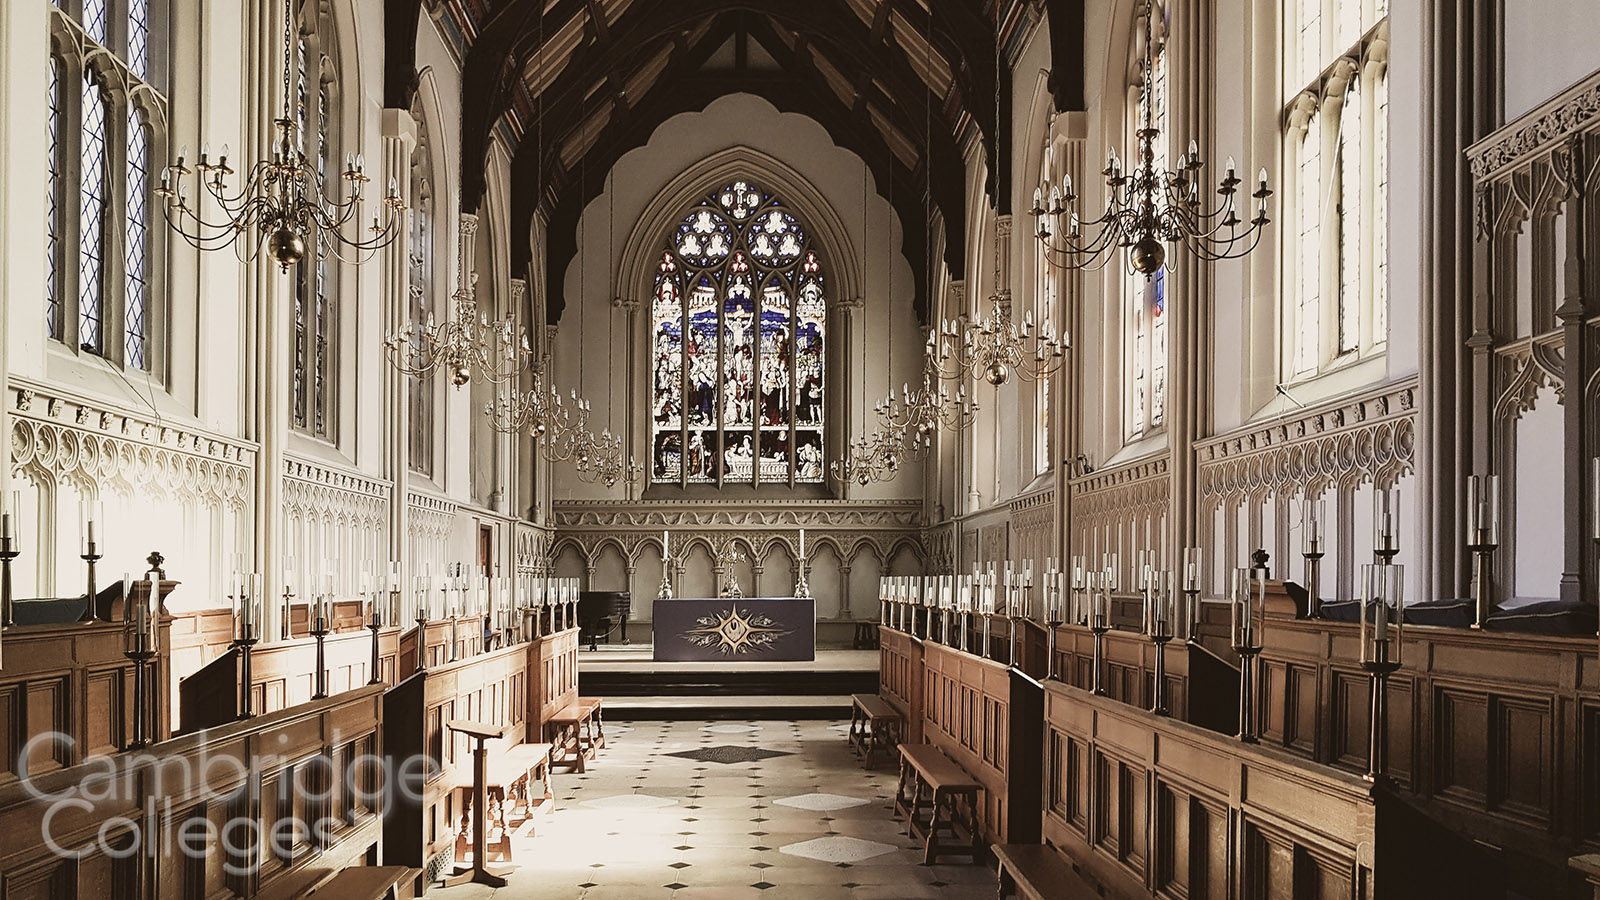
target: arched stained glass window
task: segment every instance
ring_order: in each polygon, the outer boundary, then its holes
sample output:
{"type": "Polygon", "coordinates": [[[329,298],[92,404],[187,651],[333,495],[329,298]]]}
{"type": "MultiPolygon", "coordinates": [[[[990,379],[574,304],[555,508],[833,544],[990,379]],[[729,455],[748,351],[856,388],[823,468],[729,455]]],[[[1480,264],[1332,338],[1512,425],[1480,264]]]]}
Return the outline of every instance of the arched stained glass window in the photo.
{"type": "MultiPolygon", "coordinates": [[[[1167,367],[1166,300],[1167,287],[1164,270],[1148,276],[1131,271],[1125,273],[1124,289],[1125,369],[1126,388],[1124,394],[1125,439],[1131,441],[1143,438],[1159,430],[1164,424],[1167,367]]],[[[1160,134],[1153,147],[1155,166],[1160,169],[1168,165],[1169,111],[1168,68],[1165,41],[1166,22],[1158,18],[1155,24],[1151,69],[1133,88],[1135,119],[1129,123],[1130,129],[1142,128],[1147,118],[1160,134]]]]}
{"type": "Polygon", "coordinates": [[[736,181],[708,195],[690,209],[670,235],[658,264],[652,303],[653,360],[652,482],[664,484],[800,484],[824,481],[824,392],[825,274],[805,226],[780,199],[748,181],[736,181]]]}
{"type": "MultiPolygon", "coordinates": [[[[327,237],[319,232],[298,267],[293,315],[294,335],[292,386],[292,426],[300,432],[329,441],[338,440],[335,395],[338,380],[336,330],[339,319],[338,269],[327,237]]],[[[340,103],[332,74],[338,71],[336,31],[328,4],[309,0],[300,7],[300,33],[296,48],[293,94],[295,98],[296,135],[301,149],[325,183],[338,161],[340,103]]]]}

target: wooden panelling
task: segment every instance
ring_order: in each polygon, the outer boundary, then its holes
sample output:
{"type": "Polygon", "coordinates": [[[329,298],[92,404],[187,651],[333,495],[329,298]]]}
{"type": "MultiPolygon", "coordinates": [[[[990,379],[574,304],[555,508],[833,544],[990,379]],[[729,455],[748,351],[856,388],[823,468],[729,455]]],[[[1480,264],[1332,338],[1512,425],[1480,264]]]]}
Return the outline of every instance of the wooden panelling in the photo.
{"type": "MultiPolygon", "coordinates": [[[[27,746],[30,770],[35,774],[54,768],[76,765],[89,755],[118,752],[132,740],[133,664],[124,656],[124,624],[94,621],[81,623],[12,627],[5,631],[5,668],[0,671],[0,786],[15,779],[19,757],[27,746]],[[64,739],[29,743],[29,739],[52,734],[63,735],[64,739]]],[[[167,692],[169,667],[165,654],[154,660],[149,671],[152,698],[158,701],[153,731],[146,736],[157,740],[169,734],[167,692]]],[[[167,621],[162,619],[162,647],[166,647],[167,621]]]]}
{"type": "Polygon", "coordinates": [[[1038,684],[996,662],[930,641],[919,646],[927,694],[921,706],[921,739],[939,747],[985,786],[981,826],[987,838],[996,841],[1026,841],[1036,839],[1043,791],[1041,776],[1043,743],[1038,705],[1038,684]],[[1013,709],[1024,709],[1021,718],[1013,716],[1013,709]]]}
{"type": "Polygon", "coordinates": [[[529,641],[431,666],[402,680],[384,697],[386,762],[395,765],[408,758],[427,758],[433,766],[420,797],[396,797],[386,811],[384,827],[384,864],[426,867],[431,859],[453,849],[456,826],[472,783],[470,746],[466,737],[450,731],[446,724],[455,718],[512,726],[507,742],[541,741],[546,719],[577,697],[578,629],[570,628],[529,641]]]}
{"type": "MultiPolygon", "coordinates": [[[[1237,732],[1238,667],[1219,658],[1203,646],[1172,641],[1166,647],[1167,703],[1173,717],[1228,733],[1237,732]]],[[[1104,635],[1105,658],[1102,680],[1108,697],[1147,710],[1153,705],[1155,647],[1147,637],[1134,631],[1112,630],[1104,635]]],[[[1058,678],[1085,690],[1092,688],[1094,675],[1094,634],[1086,627],[1066,625],[1057,628],[1056,654],[1058,678]]]]}
{"type": "MultiPolygon", "coordinates": [[[[1558,880],[1568,857],[1600,848],[1600,817],[1592,800],[1600,786],[1600,728],[1595,717],[1600,705],[1596,647],[1593,636],[1566,637],[1415,626],[1407,628],[1403,667],[1388,681],[1389,773],[1426,817],[1469,844],[1504,848],[1494,859],[1525,858],[1548,879],[1558,880]]],[[[1352,772],[1365,772],[1370,738],[1370,677],[1356,664],[1357,626],[1349,623],[1294,618],[1268,610],[1263,657],[1265,671],[1305,673],[1299,690],[1269,688],[1264,695],[1267,741],[1287,751],[1352,772]],[[1312,741],[1290,739],[1310,727],[1312,741]]]]}
{"type": "MultiPolygon", "coordinates": [[[[261,715],[310,701],[315,691],[316,644],[314,638],[298,638],[256,645],[253,650],[251,676],[253,714],[261,715]]],[[[201,669],[180,681],[179,730],[186,733],[236,720],[239,714],[239,650],[225,649],[201,669]]],[[[372,631],[355,628],[325,637],[324,652],[328,694],[334,695],[364,686],[371,677],[372,631]]],[[[380,671],[393,672],[399,651],[400,628],[392,627],[379,630],[380,671]]]]}
{"type": "Polygon", "coordinates": [[[1371,845],[1375,839],[1378,808],[1371,786],[1359,778],[1319,766],[1309,766],[1291,756],[1150,713],[1054,681],[1045,686],[1045,712],[1053,770],[1043,833],[1114,896],[1147,896],[1152,885],[1165,897],[1253,897],[1265,900],[1349,900],[1372,896],[1371,845]]]}
{"type": "Polygon", "coordinates": [[[0,786],[0,832],[8,837],[0,853],[0,896],[70,900],[111,897],[127,900],[186,900],[203,897],[286,895],[312,871],[358,865],[373,853],[379,838],[379,811],[354,803],[347,783],[372,783],[373,775],[352,774],[353,748],[380,753],[381,688],[371,687],[266,716],[160,742],[140,754],[118,756],[114,771],[99,763],[80,764],[37,778],[34,783],[0,786]],[[57,794],[94,783],[95,790],[77,792],[70,803],[40,800],[39,793],[57,794]],[[290,853],[277,854],[268,839],[273,835],[296,835],[290,853]],[[300,792],[284,788],[283,777],[293,770],[303,774],[300,792]],[[209,826],[228,840],[207,842],[194,826],[209,826]],[[59,856],[46,841],[82,854],[76,861],[59,856]],[[308,788],[326,789],[329,801],[307,801],[308,788]],[[297,826],[326,816],[327,822],[317,833],[297,826]],[[127,854],[137,840],[143,853],[127,854]]]}

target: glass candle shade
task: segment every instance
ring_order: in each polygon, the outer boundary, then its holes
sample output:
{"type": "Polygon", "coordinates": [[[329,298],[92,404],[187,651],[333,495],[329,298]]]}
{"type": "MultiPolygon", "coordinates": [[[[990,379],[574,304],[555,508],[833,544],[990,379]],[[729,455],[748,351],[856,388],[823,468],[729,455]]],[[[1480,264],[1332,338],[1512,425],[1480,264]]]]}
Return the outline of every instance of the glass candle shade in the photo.
{"type": "Polygon", "coordinates": [[[1302,504],[1302,555],[1310,557],[1319,557],[1325,553],[1324,535],[1325,513],[1325,502],[1320,499],[1313,500],[1308,498],[1302,504]]]}
{"type": "Polygon", "coordinates": [[[1153,572],[1146,593],[1146,598],[1144,619],[1145,633],[1154,640],[1171,640],[1175,632],[1177,616],[1176,592],[1174,578],[1170,572],[1153,572]]]}
{"type": "Polygon", "coordinates": [[[1403,565],[1362,565],[1362,593],[1360,631],[1360,661],[1364,664],[1400,664],[1403,656],[1404,605],[1403,600],[1403,565]]]}
{"type": "Polygon", "coordinates": [[[1380,555],[1391,555],[1398,552],[1399,514],[1396,489],[1375,489],[1374,494],[1374,552],[1380,555]]]}
{"type": "Polygon", "coordinates": [[[1499,546],[1499,536],[1500,480],[1498,475],[1468,476],[1466,488],[1466,543],[1471,548],[1499,546]]]}
{"type": "Polygon", "coordinates": [[[1231,643],[1235,650],[1241,652],[1260,648],[1257,619],[1264,613],[1265,579],[1255,577],[1255,570],[1247,568],[1233,569],[1231,596],[1231,643]]]}

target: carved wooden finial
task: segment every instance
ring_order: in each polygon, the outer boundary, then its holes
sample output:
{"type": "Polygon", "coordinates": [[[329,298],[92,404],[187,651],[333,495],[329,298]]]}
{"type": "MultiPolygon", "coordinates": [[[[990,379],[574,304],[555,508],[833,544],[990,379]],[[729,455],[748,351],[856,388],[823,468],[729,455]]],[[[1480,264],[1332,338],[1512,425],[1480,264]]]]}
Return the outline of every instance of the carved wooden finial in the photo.
{"type": "Polygon", "coordinates": [[[150,567],[148,572],[154,572],[160,580],[165,580],[166,574],[162,566],[164,562],[164,556],[158,551],[153,551],[147,558],[150,567]]]}
{"type": "Polygon", "coordinates": [[[1263,549],[1256,549],[1250,556],[1252,570],[1262,570],[1264,578],[1268,577],[1270,554],[1263,549]]]}

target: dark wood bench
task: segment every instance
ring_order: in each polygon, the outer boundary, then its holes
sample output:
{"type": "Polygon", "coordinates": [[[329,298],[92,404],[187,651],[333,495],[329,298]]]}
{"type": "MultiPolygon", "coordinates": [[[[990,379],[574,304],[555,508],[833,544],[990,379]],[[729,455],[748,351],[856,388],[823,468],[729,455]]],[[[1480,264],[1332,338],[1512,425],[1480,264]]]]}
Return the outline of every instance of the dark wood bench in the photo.
{"type": "Polygon", "coordinates": [[[868,769],[875,766],[877,750],[892,752],[902,738],[903,717],[898,710],[877,694],[852,694],[852,719],[848,739],[858,756],[863,759],[868,769]]]}
{"type": "Polygon", "coordinates": [[[391,900],[399,895],[399,885],[414,880],[422,874],[420,869],[403,866],[354,866],[342,870],[302,896],[318,900],[391,900]]]}
{"type": "Polygon", "coordinates": [[[981,831],[978,820],[983,785],[933,744],[903,744],[899,744],[901,768],[895,803],[896,814],[906,816],[908,834],[915,839],[926,838],[924,863],[932,865],[941,853],[967,854],[976,863],[981,851],[981,831]],[[946,831],[958,839],[961,829],[967,832],[968,840],[950,848],[940,842],[940,833],[946,831]],[[926,823],[921,819],[924,808],[929,814],[926,823]]]}
{"type": "Polygon", "coordinates": [[[1015,895],[1026,900],[1100,900],[1101,894],[1076,871],[1065,855],[1049,845],[1039,844],[997,844],[990,848],[996,859],[999,885],[999,900],[1015,895]]]}
{"type": "Polygon", "coordinates": [[[545,739],[554,745],[551,763],[582,773],[586,771],[587,761],[592,758],[597,747],[604,745],[603,728],[597,737],[593,728],[602,707],[602,699],[579,697],[551,715],[545,724],[545,739]]]}
{"type": "Polygon", "coordinates": [[[486,771],[486,787],[489,797],[491,816],[501,829],[513,827],[529,819],[553,800],[549,767],[554,745],[547,743],[518,743],[511,746],[492,748],[486,771]],[[508,823],[508,817],[515,820],[508,823]]]}

